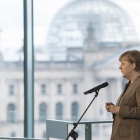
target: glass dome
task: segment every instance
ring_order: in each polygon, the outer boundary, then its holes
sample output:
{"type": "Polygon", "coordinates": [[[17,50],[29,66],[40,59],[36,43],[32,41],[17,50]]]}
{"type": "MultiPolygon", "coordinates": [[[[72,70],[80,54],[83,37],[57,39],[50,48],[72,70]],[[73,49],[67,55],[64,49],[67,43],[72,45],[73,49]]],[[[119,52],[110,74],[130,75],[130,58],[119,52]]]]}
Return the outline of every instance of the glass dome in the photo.
{"type": "Polygon", "coordinates": [[[47,48],[50,48],[55,50],[60,49],[62,50],[70,47],[83,47],[86,39],[91,35],[93,40],[98,44],[122,43],[123,42],[137,42],[138,40],[136,33],[130,18],[124,10],[123,10],[115,4],[107,0],[76,0],[69,3],[65,6],[57,13],[52,22],[48,33],[47,42],[47,48]]]}

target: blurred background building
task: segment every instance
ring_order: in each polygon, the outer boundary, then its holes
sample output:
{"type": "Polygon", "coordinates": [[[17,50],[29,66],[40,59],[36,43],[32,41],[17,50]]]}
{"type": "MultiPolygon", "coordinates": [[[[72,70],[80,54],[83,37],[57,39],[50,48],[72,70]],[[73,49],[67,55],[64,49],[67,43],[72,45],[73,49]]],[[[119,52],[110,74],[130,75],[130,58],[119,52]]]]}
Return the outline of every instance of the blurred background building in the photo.
{"type": "MultiPolygon", "coordinates": [[[[86,121],[107,120],[112,119],[112,117],[104,108],[104,104],[111,101],[115,103],[124,86],[127,81],[123,79],[119,70],[119,63],[118,58],[120,54],[127,50],[135,49],[139,50],[139,39],[130,17],[126,12],[112,1],[104,0],[73,0],[75,1],[70,1],[57,12],[50,25],[48,32],[46,30],[46,40],[42,45],[35,44],[35,82],[34,80],[35,88],[35,100],[34,104],[35,108],[35,137],[46,137],[46,125],[45,123],[46,119],[68,120],[77,121],[80,117],[94,96],[94,93],[85,96],[83,92],[104,82],[108,82],[109,86],[100,90],[99,95],[82,120],[86,121]]],[[[1,105],[0,112],[0,135],[7,136],[23,136],[24,106],[24,93],[23,70],[24,67],[23,62],[23,39],[18,47],[6,49],[0,53],[0,101],[1,105]]],[[[111,132],[110,125],[104,125],[103,128],[107,128],[104,135],[108,138],[111,132]]],[[[97,126],[93,130],[93,136],[100,134],[101,127],[97,126]]],[[[0,41],[1,47],[2,35],[2,29],[1,32],[0,41]]],[[[38,36],[42,36],[42,32],[38,32],[38,36]]],[[[78,129],[79,134],[83,129],[78,129]]],[[[11,29],[11,34],[15,31],[11,29]]]]}

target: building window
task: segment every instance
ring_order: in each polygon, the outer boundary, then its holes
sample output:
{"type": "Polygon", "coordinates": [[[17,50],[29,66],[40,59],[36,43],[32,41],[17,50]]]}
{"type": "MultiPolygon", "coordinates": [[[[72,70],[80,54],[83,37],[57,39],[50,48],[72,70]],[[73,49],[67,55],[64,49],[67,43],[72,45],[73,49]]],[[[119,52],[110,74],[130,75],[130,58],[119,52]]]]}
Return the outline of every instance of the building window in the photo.
{"type": "Polygon", "coordinates": [[[47,85],[43,84],[41,86],[41,94],[46,94],[46,86],[47,85]]]}
{"type": "Polygon", "coordinates": [[[59,84],[57,86],[57,92],[58,94],[62,94],[62,86],[63,85],[59,84]]]}
{"type": "Polygon", "coordinates": [[[60,102],[56,104],[56,119],[61,120],[62,120],[63,116],[63,107],[62,102],[61,104],[60,102]]]}
{"type": "Polygon", "coordinates": [[[14,95],[14,85],[9,85],[9,95],[14,95]]]}
{"type": "Polygon", "coordinates": [[[73,93],[76,94],[78,93],[78,88],[77,84],[73,84],[73,93]]]}
{"type": "Polygon", "coordinates": [[[7,122],[12,123],[14,123],[16,120],[16,112],[15,105],[11,103],[7,106],[7,122]]]}
{"type": "Polygon", "coordinates": [[[41,122],[45,122],[47,117],[47,107],[46,103],[41,103],[39,106],[39,121],[41,122]]]}
{"type": "Polygon", "coordinates": [[[46,138],[46,131],[44,131],[43,134],[43,138],[46,138]]]}
{"type": "Polygon", "coordinates": [[[76,121],[78,118],[78,103],[77,102],[73,102],[71,108],[71,116],[73,121],[76,121]]]}
{"type": "Polygon", "coordinates": [[[16,133],[14,132],[13,132],[9,135],[12,137],[16,137],[16,133]]]}

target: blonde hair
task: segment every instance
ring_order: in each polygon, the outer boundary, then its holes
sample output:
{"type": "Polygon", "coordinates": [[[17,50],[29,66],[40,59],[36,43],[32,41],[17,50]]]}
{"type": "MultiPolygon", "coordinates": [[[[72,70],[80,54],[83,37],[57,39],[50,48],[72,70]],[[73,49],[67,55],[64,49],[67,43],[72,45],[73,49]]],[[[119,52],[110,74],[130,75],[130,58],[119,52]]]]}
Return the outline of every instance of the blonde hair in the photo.
{"type": "Polygon", "coordinates": [[[140,73],[140,51],[136,50],[129,50],[131,51],[127,51],[120,55],[119,60],[119,61],[123,61],[121,60],[125,57],[127,61],[129,61],[131,63],[135,63],[136,66],[134,70],[137,71],[139,71],[140,73]]]}

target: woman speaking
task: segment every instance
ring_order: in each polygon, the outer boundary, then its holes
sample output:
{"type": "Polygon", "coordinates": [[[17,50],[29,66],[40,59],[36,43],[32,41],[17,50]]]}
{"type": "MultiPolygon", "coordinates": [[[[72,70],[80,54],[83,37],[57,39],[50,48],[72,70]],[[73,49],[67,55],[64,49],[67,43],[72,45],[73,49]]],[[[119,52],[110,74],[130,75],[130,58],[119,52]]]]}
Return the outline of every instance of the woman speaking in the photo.
{"type": "Polygon", "coordinates": [[[120,69],[122,73],[122,77],[128,79],[129,81],[125,86],[124,90],[117,101],[117,102],[115,106],[111,101],[110,103],[106,103],[105,106],[106,110],[112,114],[114,119],[113,124],[112,131],[111,140],[140,140],[140,52],[136,50],[132,50],[125,52],[119,57],[119,62],[120,60],[121,64],[119,68],[120,69]]]}

